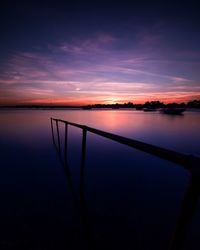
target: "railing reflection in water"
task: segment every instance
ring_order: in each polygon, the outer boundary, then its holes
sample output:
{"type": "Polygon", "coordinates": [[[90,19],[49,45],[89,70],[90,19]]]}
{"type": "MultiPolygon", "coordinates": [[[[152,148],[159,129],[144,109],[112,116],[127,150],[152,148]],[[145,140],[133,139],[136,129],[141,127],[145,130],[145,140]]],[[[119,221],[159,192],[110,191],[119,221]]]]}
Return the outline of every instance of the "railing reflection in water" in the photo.
{"type": "Polygon", "coordinates": [[[82,146],[80,170],[80,184],[79,188],[80,208],[80,213],[82,221],[85,227],[85,235],[91,249],[96,249],[95,242],[95,238],[92,233],[90,221],[87,212],[86,203],[84,193],[84,178],[85,168],[86,150],[87,132],[89,132],[117,142],[139,150],[169,161],[179,165],[188,171],[189,177],[188,186],[184,196],[176,226],[170,242],[169,243],[169,250],[179,250],[184,249],[185,241],[187,237],[189,226],[196,209],[200,194],[200,158],[192,155],[188,155],[180,153],[131,139],[110,133],[90,127],[83,125],[78,124],[63,120],[51,118],[51,126],[53,142],[59,155],[65,170],[65,173],[70,187],[76,198],[74,191],[67,160],[68,144],[68,125],[72,126],[82,129],[82,146]],[[60,135],[59,128],[59,123],[63,123],[65,126],[64,139],[64,143],[63,158],[62,156],[60,135]]]}

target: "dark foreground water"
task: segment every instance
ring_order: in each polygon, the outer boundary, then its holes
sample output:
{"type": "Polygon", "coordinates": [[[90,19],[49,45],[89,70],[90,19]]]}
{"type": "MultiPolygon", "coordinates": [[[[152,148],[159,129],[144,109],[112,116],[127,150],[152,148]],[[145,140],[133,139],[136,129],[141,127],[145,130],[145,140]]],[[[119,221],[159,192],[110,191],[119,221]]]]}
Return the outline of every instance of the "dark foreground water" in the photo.
{"type": "MultiPolygon", "coordinates": [[[[69,127],[68,154],[69,170],[62,165],[52,141],[50,122],[50,117],[60,118],[94,127],[103,130],[188,154],[200,155],[200,112],[187,111],[183,116],[173,116],[161,114],[157,112],[147,113],[142,111],[122,110],[20,110],[0,110],[0,196],[1,200],[0,211],[0,249],[129,249],[144,250],[169,249],[169,245],[180,211],[181,205],[188,183],[188,172],[179,166],[89,133],[87,142],[86,165],[84,176],[84,190],[80,190],[81,129],[69,127]]],[[[200,249],[200,209],[198,206],[191,221],[184,249],[200,249]]],[[[64,128],[61,124],[60,129],[62,146],[64,128]]]]}

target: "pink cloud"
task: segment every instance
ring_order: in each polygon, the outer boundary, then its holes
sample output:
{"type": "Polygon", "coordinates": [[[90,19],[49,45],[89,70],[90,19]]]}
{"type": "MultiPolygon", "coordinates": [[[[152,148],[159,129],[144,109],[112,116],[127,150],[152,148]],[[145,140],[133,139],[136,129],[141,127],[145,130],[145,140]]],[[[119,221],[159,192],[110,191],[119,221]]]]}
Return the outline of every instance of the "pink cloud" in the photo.
{"type": "Polygon", "coordinates": [[[191,80],[185,78],[179,77],[170,77],[172,81],[174,81],[176,83],[189,82],[191,82],[191,80]]]}
{"type": "MultiPolygon", "coordinates": [[[[63,100],[77,100],[77,103],[83,99],[89,102],[92,100],[126,100],[146,98],[164,98],[168,95],[172,98],[182,99],[191,96],[197,96],[200,90],[198,81],[195,82],[188,78],[177,74],[167,74],[168,71],[160,70],[160,61],[152,58],[150,53],[140,53],[140,51],[136,51],[132,48],[129,50],[120,50],[116,52],[113,48],[118,39],[108,34],[99,34],[95,36],[82,41],[76,40],[71,43],[64,43],[61,45],[49,46],[49,53],[45,54],[32,52],[18,52],[12,55],[7,61],[5,69],[0,80],[0,98],[5,101],[12,97],[14,101],[22,98],[24,101],[30,99],[31,101],[44,99],[63,100]],[[151,67],[153,63],[156,67],[151,67]]],[[[150,44],[156,42],[158,38],[148,37],[148,33],[144,40],[150,44]]],[[[163,59],[161,63],[169,63],[163,59]]]]}

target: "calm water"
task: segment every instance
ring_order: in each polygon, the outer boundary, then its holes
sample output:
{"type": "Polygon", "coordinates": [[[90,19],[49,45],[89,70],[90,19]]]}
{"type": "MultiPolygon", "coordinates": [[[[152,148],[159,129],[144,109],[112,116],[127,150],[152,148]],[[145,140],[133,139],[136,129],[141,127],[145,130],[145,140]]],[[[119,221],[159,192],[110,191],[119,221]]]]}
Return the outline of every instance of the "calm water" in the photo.
{"type": "MultiPolygon", "coordinates": [[[[81,129],[69,127],[69,137],[68,160],[70,169],[67,175],[65,169],[61,163],[52,141],[50,122],[50,117],[58,118],[87,125],[103,130],[184,153],[200,156],[200,112],[187,111],[183,116],[173,116],[161,114],[156,112],[148,113],[141,111],[121,110],[0,110],[0,154],[1,158],[0,179],[1,205],[0,209],[1,225],[0,245],[1,249],[75,249],[167,249],[180,211],[180,207],[188,181],[188,173],[179,166],[97,136],[92,134],[88,133],[84,190],[84,201],[80,202],[79,193],[80,163],[81,155],[81,129]]],[[[200,236],[199,232],[200,218],[199,209],[197,209],[191,224],[185,249],[200,249],[200,236]]],[[[63,137],[64,127],[60,124],[61,142],[63,146],[63,137]]]]}

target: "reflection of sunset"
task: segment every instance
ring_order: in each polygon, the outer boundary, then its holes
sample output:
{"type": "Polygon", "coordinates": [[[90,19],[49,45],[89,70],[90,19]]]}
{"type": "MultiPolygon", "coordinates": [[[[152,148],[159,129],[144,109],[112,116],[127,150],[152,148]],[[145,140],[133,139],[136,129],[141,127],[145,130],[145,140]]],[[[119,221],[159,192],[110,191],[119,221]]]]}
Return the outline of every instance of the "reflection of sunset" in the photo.
{"type": "MultiPolygon", "coordinates": [[[[200,151],[200,113],[198,109],[200,105],[200,19],[198,3],[193,5],[193,1],[130,1],[64,1],[7,0],[1,1],[0,12],[0,151],[1,158],[0,179],[1,204],[0,208],[1,226],[0,249],[116,249],[147,249],[162,250],[163,246],[172,249],[187,247],[191,250],[197,249],[198,223],[188,224],[194,210],[194,202],[198,202],[199,191],[198,167],[200,151]],[[186,245],[182,247],[180,238],[186,239],[187,224],[190,232],[186,245]],[[190,198],[190,193],[195,194],[195,198],[190,198]],[[171,236],[174,231],[174,244],[171,236]],[[167,148],[180,153],[171,152],[167,148]],[[184,197],[183,207],[181,203],[184,197]]],[[[196,212],[194,220],[199,216],[196,212]]]]}
{"type": "MultiPolygon", "coordinates": [[[[2,124],[1,134],[6,135],[7,139],[11,140],[11,139],[16,138],[17,143],[20,144],[24,141],[28,141],[33,145],[39,146],[45,133],[49,136],[44,140],[49,142],[51,138],[49,135],[51,132],[49,124],[49,117],[54,117],[93,127],[98,129],[139,140],[149,143],[153,143],[155,144],[159,142],[161,146],[168,141],[169,146],[174,141],[178,144],[182,141],[181,137],[188,137],[186,141],[180,146],[186,146],[190,140],[190,147],[193,148],[191,144],[195,141],[199,143],[199,135],[198,130],[199,128],[200,116],[196,116],[196,114],[192,112],[184,116],[171,117],[163,115],[158,112],[148,114],[142,111],[126,110],[74,110],[30,110],[18,110],[18,111],[6,113],[7,112],[1,113],[1,126],[2,124]],[[187,126],[190,129],[188,134],[185,133],[187,126]],[[177,137],[177,131],[179,131],[179,137],[177,137]],[[169,138],[174,138],[174,140],[170,140],[169,138]],[[35,141],[39,142],[34,144],[35,141]]],[[[81,130],[77,128],[73,131],[76,137],[81,130]]],[[[65,127],[61,126],[61,130],[65,127]]],[[[197,146],[197,151],[200,149],[197,146]]]]}

